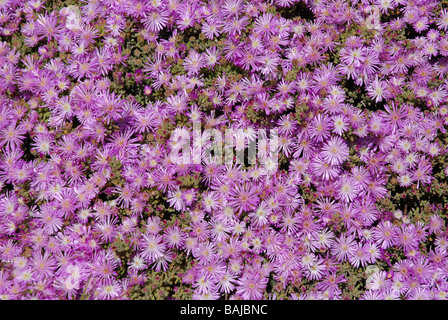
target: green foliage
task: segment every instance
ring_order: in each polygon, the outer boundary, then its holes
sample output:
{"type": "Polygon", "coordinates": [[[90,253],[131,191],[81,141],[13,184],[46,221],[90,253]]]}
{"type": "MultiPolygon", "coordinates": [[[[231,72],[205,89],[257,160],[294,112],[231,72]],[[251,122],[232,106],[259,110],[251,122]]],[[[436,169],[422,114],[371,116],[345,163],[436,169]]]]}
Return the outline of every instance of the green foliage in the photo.
{"type": "Polygon", "coordinates": [[[183,253],[179,253],[173,260],[170,265],[170,267],[167,271],[159,272],[152,270],[148,271],[145,285],[135,285],[129,292],[130,299],[137,300],[163,300],[167,299],[192,300],[192,287],[183,283],[182,278],[183,274],[188,270],[192,263],[191,258],[185,257],[183,253]]]}

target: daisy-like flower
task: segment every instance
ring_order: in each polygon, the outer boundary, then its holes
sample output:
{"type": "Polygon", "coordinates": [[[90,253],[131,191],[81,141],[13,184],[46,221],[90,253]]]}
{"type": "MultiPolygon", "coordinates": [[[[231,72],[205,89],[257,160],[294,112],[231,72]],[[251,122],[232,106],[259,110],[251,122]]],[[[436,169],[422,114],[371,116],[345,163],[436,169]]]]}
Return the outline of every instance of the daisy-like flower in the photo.
{"type": "Polygon", "coordinates": [[[78,280],[76,280],[71,276],[69,276],[65,278],[62,276],[60,276],[55,279],[54,285],[55,289],[60,290],[63,296],[67,296],[68,299],[71,299],[77,295],[78,291],[80,288],[80,284],[78,280]]]}
{"type": "Polygon", "coordinates": [[[116,225],[116,221],[115,217],[110,216],[106,218],[99,221],[95,224],[94,228],[99,234],[99,239],[104,242],[108,242],[113,240],[116,236],[117,234],[116,225]]]}
{"type": "Polygon", "coordinates": [[[190,206],[196,201],[197,197],[196,190],[194,189],[187,189],[189,190],[185,190],[182,195],[182,199],[184,200],[186,206],[190,206]]]}
{"type": "Polygon", "coordinates": [[[357,243],[356,248],[355,248],[353,253],[349,258],[350,263],[355,267],[357,268],[360,266],[364,267],[368,262],[369,258],[369,257],[368,253],[364,247],[361,243],[357,243]]]}
{"type": "Polygon", "coordinates": [[[358,195],[360,191],[360,186],[357,180],[349,176],[343,176],[342,178],[337,181],[337,187],[336,189],[338,198],[345,202],[352,202],[358,195]]]}
{"type": "Polygon", "coordinates": [[[170,205],[171,206],[175,209],[179,211],[184,211],[186,208],[185,203],[182,196],[183,195],[182,191],[178,188],[173,191],[169,191],[167,196],[167,200],[170,205]]]}
{"type": "Polygon", "coordinates": [[[327,161],[322,158],[322,156],[318,155],[313,161],[310,165],[310,168],[314,174],[315,174],[324,180],[330,180],[335,178],[340,174],[340,170],[339,166],[333,166],[327,161]]]}
{"type": "Polygon", "coordinates": [[[142,244],[143,251],[141,252],[143,258],[147,259],[149,263],[155,262],[158,259],[162,257],[165,252],[166,248],[166,246],[164,242],[163,241],[162,236],[158,235],[150,234],[145,234],[143,235],[142,244]]]}
{"type": "Polygon", "coordinates": [[[193,256],[197,259],[202,263],[204,264],[211,260],[215,257],[216,251],[216,247],[214,243],[208,241],[206,242],[202,242],[195,247],[193,251],[193,256]]]}
{"type": "Polygon", "coordinates": [[[420,160],[422,161],[419,161],[418,165],[414,172],[413,173],[413,177],[414,181],[417,181],[417,186],[421,183],[426,184],[430,183],[432,178],[431,176],[432,168],[429,162],[424,159],[420,160]]]}
{"type": "Polygon", "coordinates": [[[230,229],[227,223],[223,221],[217,220],[213,220],[211,223],[211,236],[214,241],[218,241],[218,242],[222,241],[228,237],[228,233],[230,232],[230,229]]]}
{"type": "Polygon", "coordinates": [[[402,174],[398,176],[398,182],[401,187],[406,187],[410,186],[414,182],[414,178],[412,176],[409,172],[403,172],[402,174]]]}
{"type": "Polygon", "coordinates": [[[213,210],[217,210],[219,207],[218,196],[219,195],[214,192],[211,191],[204,194],[203,195],[202,202],[206,211],[209,212],[210,212],[213,210]]]}
{"type": "Polygon", "coordinates": [[[218,21],[209,21],[202,24],[201,32],[206,36],[206,38],[211,40],[212,39],[219,36],[221,34],[222,24],[218,21]]]}
{"type": "Polygon", "coordinates": [[[391,167],[394,172],[398,174],[402,174],[406,172],[407,168],[407,163],[402,158],[398,158],[394,160],[393,160],[391,164],[391,167]]]}
{"type": "Polygon", "coordinates": [[[339,137],[332,137],[329,141],[324,144],[321,154],[322,154],[324,160],[332,165],[339,165],[343,163],[347,159],[349,154],[349,150],[347,145],[344,140],[339,137]]]}
{"type": "Polygon", "coordinates": [[[429,232],[434,233],[437,235],[441,233],[444,223],[442,218],[440,216],[436,215],[431,215],[430,220],[428,225],[429,231],[429,232]]]}
{"type": "Polygon", "coordinates": [[[318,232],[315,237],[316,238],[315,240],[318,247],[321,248],[327,249],[331,247],[334,241],[334,233],[330,230],[326,229],[322,229],[324,230],[318,232]]]}
{"type": "Polygon", "coordinates": [[[165,230],[163,237],[165,240],[166,244],[168,248],[183,248],[185,240],[185,236],[181,229],[177,226],[171,226],[165,230]]]}
{"type": "Polygon", "coordinates": [[[241,279],[237,280],[236,293],[246,300],[250,299],[251,300],[258,300],[262,299],[263,295],[263,291],[267,284],[267,278],[263,277],[257,273],[253,274],[245,274],[241,279]]]}
{"type": "Polygon", "coordinates": [[[360,296],[360,300],[384,300],[384,295],[383,291],[375,290],[367,290],[360,296]]]}
{"type": "Polygon", "coordinates": [[[17,124],[13,123],[7,127],[1,130],[0,133],[0,146],[6,145],[11,147],[20,146],[20,145],[25,137],[23,136],[26,134],[26,130],[24,126],[20,124],[16,126],[16,125],[17,124]]]}
{"type": "Polygon", "coordinates": [[[194,285],[195,291],[196,292],[200,294],[208,293],[215,290],[216,283],[212,277],[208,275],[204,275],[198,279],[197,280],[194,285]]]}
{"type": "Polygon", "coordinates": [[[236,210],[240,211],[247,211],[254,210],[256,206],[260,201],[258,196],[259,192],[256,185],[251,185],[246,183],[244,184],[237,184],[231,192],[230,197],[228,204],[236,210]]]}
{"type": "Polygon", "coordinates": [[[50,252],[45,252],[42,256],[42,253],[38,251],[33,254],[32,262],[34,266],[34,269],[39,275],[47,277],[51,277],[56,269],[56,262],[54,258],[53,259],[49,253],[50,252]]]}
{"type": "Polygon", "coordinates": [[[225,17],[229,18],[233,16],[237,16],[240,11],[242,10],[242,6],[243,6],[242,0],[226,0],[222,7],[222,11],[225,17]]]}
{"type": "Polygon", "coordinates": [[[333,132],[341,136],[344,132],[348,130],[348,123],[344,116],[339,115],[337,116],[332,117],[333,123],[333,132]]]}
{"type": "Polygon", "coordinates": [[[143,23],[146,28],[150,31],[157,32],[163,29],[168,22],[169,16],[168,12],[165,10],[158,10],[156,9],[144,14],[145,18],[143,19],[143,23]]]}
{"type": "Polygon", "coordinates": [[[396,239],[396,243],[398,247],[402,248],[407,252],[413,249],[416,249],[418,245],[418,239],[415,234],[415,231],[413,225],[408,225],[404,224],[400,227],[402,228],[397,229],[396,239]]]}
{"type": "Polygon", "coordinates": [[[100,286],[98,294],[98,298],[103,299],[112,299],[117,298],[120,296],[121,292],[121,287],[118,281],[114,279],[108,279],[100,286]]]}
{"type": "Polygon", "coordinates": [[[149,233],[156,235],[157,234],[162,230],[161,224],[161,220],[160,218],[156,216],[157,217],[149,217],[146,224],[146,232],[149,233]]]}
{"type": "Polygon", "coordinates": [[[228,294],[234,290],[235,288],[235,284],[237,281],[235,276],[228,272],[227,272],[222,275],[221,275],[219,280],[217,284],[217,289],[221,292],[228,294]]]}
{"type": "Polygon", "coordinates": [[[355,253],[356,247],[357,249],[356,243],[353,237],[349,235],[347,236],[343,234],[338,238],[335,239],[335,241],[332,246],[331,251],[333,255],[335,255],[339,262],[340,261],[344,261],[351,257],[355,253]]]}
{"type": "Polygon", "coordinates": [[[92,275],[96,277],[100,280],[112,280],[117,274],[115,270],[118,264],[117,263],[115,255],[110,251],[105,252],[100,250],[93,258],[91,265],[92,275]]]}
{"type": "Polygon", "coordinates": [[[205,55],[204,57],[206,65],[210,68],[216,67],[214,66],[221,63],[217,62],[221,59],[221,53],[218,47],[212,47],[206,49],[205,55]]]}
{"type": "Polygon", "coordinates": [[[117,203],[121,205],[121,206],[125,208],[129,208],[129,206],[133,198],[134,194],[130,185],[126,183],[123,187],[116,187],[114,191],[119,194],[119,195],[117,199],[117,203]]]}
{"type": "Polygon", "coordinates": [[[49,16],[46,12],[45,15],[39,14],[36,25],[36,31],[37,35],[41,35],[47,38],[49,42],[55,35],[56,34],[60,33],[60,28],[57,24],[57,18],[54,16],[49,16]]]}
{"type": "Polygon", "coordinates": [[[197,51],[191,50],[189,53],[188,57],[184,60],[184,65],[186,72],[187,70],[188,75],[197,75],[199,72],[201,68],[205,66],[205,60],[202,54],[198,53],[197,51]]]}
{"type": "Polygon", "coordinates": [[[446,8],[442,8],[440,12],[440,16],[437,18],[436,23],[438,27],[438,28],[446,31],[448,28],[448,11],[446,8]]]}
{"type": "Polygon", "coordinates": [[[258,17],[257,18],[254,25],[254,32],[261,34],[264,34],[268,36],[274,33],[275,27],[276,29],[277,22],[276,18],[270,13],[264,13],[264,14],[258,17]]]}
{"type": "Polygon", "coordinates": [[[299,217],[289,212],[284,214],[280,223],[281,230],[284,230],[286,234],[291,234],[297,231],[298,227],[299,219],[299,217]]]}
{"type": "Polygon", "coordinates": [[[34,216],[38,219],[40,219],[46,231],[50,234],[52,234],[62,228],[63,222],[60,212],[55,208],[51,205],[47,203],[47,204],[40,206],[40,211],[34,216]]]}
{"type": "Polygon", "coordinates": [[[277,69],[278,64],[280,63],[280,59],[277,54],[271,51],[267,51],[264,55],[259,55],[256,61],[261,64],[261,70],[260,70],[263,75],[269,75],[274,76],[277,69]]]}
{"type": "Polygon", "coordinates": [[[305,276],[310,280],[320,280],[323,276],[326,269],[326,267],[322,258],[311,263],[305,270],[305,276]]]}
{"type": "Polygon", "coordinates": [[[330,137],[331,122],[331,118],[324,114],[320,113],[315,117],[311,120],[311,122],[309,126],[309,134],[311,138],[318,142],[322,142],[330,137]]]}
{"type": "Polygon", "coordinates": [[[379,80],[377,76],[373,82],[367,87],[367,91],[368,95],[374,99],[377,103],[385,99],[386,97],[386,92],[387,84],[383,81],[379,80]]]}

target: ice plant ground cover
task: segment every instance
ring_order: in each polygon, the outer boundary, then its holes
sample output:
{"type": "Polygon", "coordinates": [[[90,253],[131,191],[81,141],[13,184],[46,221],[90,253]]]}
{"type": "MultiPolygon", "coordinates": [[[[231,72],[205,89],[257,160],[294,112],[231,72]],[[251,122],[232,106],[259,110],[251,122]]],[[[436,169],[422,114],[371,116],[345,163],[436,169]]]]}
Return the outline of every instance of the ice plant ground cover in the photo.
{"type": "Polygon", "coordinates": [[[2,0],[0,6],[0,298],[4,299],[446,299],[448,293],[447,166],[448,84],[448,2],[444,0],[304,0],[222,0],[108,0],[86,1],[2,0]],[[253,158],[245,149],[256,146],[253,158]]]}

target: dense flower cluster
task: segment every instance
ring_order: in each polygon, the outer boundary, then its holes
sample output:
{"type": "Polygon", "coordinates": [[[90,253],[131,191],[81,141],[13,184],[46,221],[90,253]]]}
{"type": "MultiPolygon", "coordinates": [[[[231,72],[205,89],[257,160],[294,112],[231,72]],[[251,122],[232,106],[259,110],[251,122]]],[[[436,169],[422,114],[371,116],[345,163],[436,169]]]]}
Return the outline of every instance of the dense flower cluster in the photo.
{"type": "MultiPolygon", "coordinates": [[[[448,232],[446,228],[446,152],[448,116],[448,8],[444,0],[272,0],[119,0],[66,1],[8,0],[0,2],[0,164],[0,296],[5,299],[127,299],[147,284],[151,271],[160,274],[177,268],[182,284],[176,284],[170,298],[217,299],[349,299],[446,299],[448,292],[448,232]],[[204,155],[199,163],[178,161],[177,152],[185,142],[207,147],[213,144],[207,128],[234,133],[238,151],[254,140],[261,151],[270,149],[256,137],[259,130],[277,129],[279,155],[274,166],[261,155],[254,163],[223,162],[204,155]],[[193,123],[200,122],[203,130],[192,133],[193,123]],[[181,286],[186,296],[175,296],[181,286]],[[436,201],[423,197],[430,193],[436,201]]],[[[154,277],[148,285],[158,287],[154,277]]]]}

